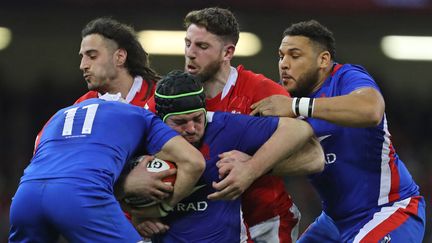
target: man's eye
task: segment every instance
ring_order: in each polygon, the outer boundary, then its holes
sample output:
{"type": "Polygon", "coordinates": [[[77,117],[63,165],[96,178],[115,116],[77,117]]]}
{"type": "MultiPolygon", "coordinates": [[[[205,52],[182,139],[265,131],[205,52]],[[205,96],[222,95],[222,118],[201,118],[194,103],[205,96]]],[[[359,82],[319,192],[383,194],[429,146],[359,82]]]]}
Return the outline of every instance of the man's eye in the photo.
{"type": "Polygon", "coordinates": [[[174,123],[178,126],[180,126],[186,123],[185,121],[175,121],[174,123]]]}

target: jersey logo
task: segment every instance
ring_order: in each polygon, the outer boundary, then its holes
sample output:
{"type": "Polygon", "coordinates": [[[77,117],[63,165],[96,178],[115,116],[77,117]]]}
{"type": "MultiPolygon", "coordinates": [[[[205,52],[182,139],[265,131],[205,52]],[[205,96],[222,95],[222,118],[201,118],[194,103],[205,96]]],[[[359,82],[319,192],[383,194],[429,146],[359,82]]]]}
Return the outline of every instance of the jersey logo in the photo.
{"type": "Polygon", "coordinates": [[[206,184],[202,184],[202,185],[195,186],[192,190],[193,191],[189,194],[191,194],[202,188],[206,186],[206,184]]]}
{"type": "Polygon", "coordinates": [[[208,205],[209,204],[205,201],[199,201],[197,202],[180,202],[176,205],[174,210],[182,212],[197,211],[204,211],[207,209],[208,205]]]}
{"type": "Polygon", "coordinates": [[[337,157],[335,153],[327,153],[329,154],[325,154],[325,164],[332,164],[336,162],[337,157]]]}
{"type": "Polygon", "coordinates": [[[390,234],[386,235],[380,242],[381,243],[387,243],[391,242],[391,238],[390,234]]]}
{"type": "MultiPolygon", "coordinates": [[[[326,154],[325,155],[325,164],[332,164],[336,161],[337,157],[335,153],[328,153],[326,154]]],[[[318,141],[321,142],[331,136],[332,135],[326,135],[318,137],[318,141]]]]}
{"type": "Polygon", "coordinates": [[[332,135],[326,135],[318,137],[318,141],[320,142],[327,138],[331,136],[332,135]]]}

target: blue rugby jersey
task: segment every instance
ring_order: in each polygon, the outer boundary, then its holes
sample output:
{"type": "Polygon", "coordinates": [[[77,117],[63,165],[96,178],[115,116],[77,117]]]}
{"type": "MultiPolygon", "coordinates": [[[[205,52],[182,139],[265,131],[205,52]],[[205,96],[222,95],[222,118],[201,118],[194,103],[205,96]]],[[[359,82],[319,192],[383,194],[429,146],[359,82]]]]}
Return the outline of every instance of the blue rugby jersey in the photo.
{"type": "Polygon", "coordinates": [[[206,160],[206,168],[197,185],[199,189],[188,197],[177,204],[172,213],[167,216],[164,220],[170,227],[167,233],[157,237],[164,242],[243,242],[246,238],[246,234],[242,220],[240,199],[234,200],[220,200],[212,201],[207,199],[208,194],[215,192],[212,186],[212,181],[219,181],[219,175],[216,163],[219,159],[218,155],[224,152],[230,151],[235,149],[246,153],[252,155],[268,140],[277,128],[279,118],[273,117],[261,118],[244,115],[218,112],[214,113],[208,112],[208,122],[200,150],[206,160]]]}
{"type": "MultiPolygon", "coordinates": [[[[312,183],[320,195],[325,213],[337,222],[339,220],[355,220],[370,209],[420,194],[419,189],[404,164],[399,158],[392,144],[385,114],[379,126],[362,128],[343,127],[323,120],[308,118],[307,120],[312,126],[316,134],[320,138],[326,157],[326,164],[323,172],[309,176],[312,183]]],[[[365,87],[371,87],[381,92],[374,80],[361,66],[346,64],[338,69],[326,80],[321,88],[310,96],[314,98],[339,96],[348,94],[357,89],[365,87]]]]}
{"type": "Polygon", "coordinates": [[[100,184],[101,182],[110,187],[114,184],[123,168],[125,163],[134,153],[141,146],[145,147],[150,155],[157,153],[167,141],[178,134],[166,125],[152,113],[142,108],[119,102],[106,101],[99,99],[90,99],[63,109],[57,112],[45,126],[39,137],[39,141],[35,149],[35,153],[30,163],[24,172],[20,182],[38,179],[73,178],[82,179],[100,184]]]}

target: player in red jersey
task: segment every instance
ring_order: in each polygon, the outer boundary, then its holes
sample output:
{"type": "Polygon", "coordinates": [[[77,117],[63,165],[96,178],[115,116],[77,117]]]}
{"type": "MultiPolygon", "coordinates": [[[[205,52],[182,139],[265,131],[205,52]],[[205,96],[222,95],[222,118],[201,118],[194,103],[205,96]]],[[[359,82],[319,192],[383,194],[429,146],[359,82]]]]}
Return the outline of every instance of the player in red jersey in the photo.
{"type": "MultiPolygon", "coordinates": [[[[82,39],[80,51],[81,61],[80,68],[87,83],[89,91],[78,99],[75,103],[79,103],[87,99],[101,97],[103,94],[106,99],[111,95],[113,100],[122,99],[127,103],[141,107],[148,108],[147,103],[154,94],[156,83],[161,77],[149,66],[148,55],[136,38],[136,34],[133,28],[110,18],[98,18],[89,22],[82,30],[82,39]]],[[[167,198],[174,187],[161,182],[162,178],[175,174],[176,170],[169,170],[157,173],[148,173],[149,182],[154,182],[151,184],[147,183],[149,191],[156,191],[156,196],[160,198],[167,198]],[[154,190],[155,187],[160,190],[154,190]]]]}
{"type": "MultiPolygon", "coordinates": [[[[133,28],[110,18],[98,18],[89,22],[82,30],[82,40],[79,54],[81,58],[80,68],[83,72],[83,76],[86,81],[89,91],[78,99],[75,104],[91,98],[97,98],[108,93],[105,97],[107,100],[110,93],[113,97],[113,100],[117,100],[115,96],[119,96],[127,102],[141,107],[145,107],[149,98],[154,94],[155,84],[160,78],[158,74],[149,66],[148,55],[137,40],[135,32],[133,28]]],[[[35,148],[39,142],[41,132],[40,131],[35,140],[35,148]]]]}
{"type": "MultiPolygon", "coordinates": [[[[246,70],[241,66],[235,68],[231,66],[231,60],[234,55],[236,45],[239,38],[239,28],[236,18],[229,10],[218,8],[207,8],[188,13],[184,20],[184,24],[187,29],[185,40],[185,70],[192,74],[200,76],[205,81],[203,85],[207,100],[207,110],[212,111],[223,111],[247,114],[251,112],[250,105],[266,97],[276,94],[289,95],[280,85],[262,75],[246,70]]],[[[246,222],[250,228],[250,232],[253,240],[261,242],[294,242],[297,238],[300,213],[289,195],[285,190],[284,183],[281,178],[273,176],[265,176],[255,182],[242,196],[243,211],[246,222]]],[[[214,193],[212,199],[220,199],[224,197],[214,193]]],[[[220,184],[216,184],[216,189],[222,189],[220,184]]]]}
{"type": "Polygon", "coordinates": [[[90,98],[96,98],[106,93],[114,95],[119,95],[128,103],[142,107],[146,107],[147,100],[154,94],[155,84],[160,78],[158,74],[149,66],[148,55],[138,41],[134,29],[113,19],[107,18],[98,18],[88,23],[82,31],[82,39],[80,52],[81,60],[80,68],[86,81],[90,91],[79,98],[76,102],[77,103],[90,98]]]}

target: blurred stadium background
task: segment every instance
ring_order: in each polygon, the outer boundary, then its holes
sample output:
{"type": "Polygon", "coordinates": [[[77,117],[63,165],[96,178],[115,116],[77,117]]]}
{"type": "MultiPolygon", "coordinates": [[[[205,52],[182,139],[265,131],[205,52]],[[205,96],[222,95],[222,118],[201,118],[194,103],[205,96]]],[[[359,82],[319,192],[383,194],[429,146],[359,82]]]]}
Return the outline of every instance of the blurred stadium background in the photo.
{"type": "MultiPolygon", "coordinates": [[[[234,57],[233,64],[244,64],[247,68],[266,75],[274,80],[278,80],[277,61],[277,51],[283,30],[292,23],[315,18],[335,33],[337,52],[337,62],[361,64],[372,74],[384,93],[388,118],[395,147],[419,185],[427,203],[427,228],[424,242],[432,242],[430,220],[432,215],[430,207],[432,192],[432,157],[431,153],[432,97],[429,93],[432,89],[431,61],[395,60],[386,56],[380,46],[382,37],[392,35],[432,36],[432,0],[311,0],[307,1],[279,0],[260,1],[256,0],[217,1],[187,0],[146,1],[134,0],[115,1],[111,0],[52,0],[42,1],[20,0],[3,0],[0,4],[0,26],[10,30],[11,42],[0,53],[0,126],[2,130],[0,138],[0,242],[7,242],[9,204],[23,171],[31,157],[35,135],[50,116],[58,109],[72,104],[86,89],[79,66],[80,59],[78,55],[81,28],[91,19],[102,16],[111,16],[123,22],[133,25],[137,31],[150,29],[183,30],[182,19],[189,10],[218,5],[231,9],[238,18],[242,31],[253,32],[261,39],[262,50],[252,57],[234,57]]],[[[305,178],[286,178],[286,183],[302,213],[301,232],[320,212],[319,198],[305,178]]],[[[153,55],[150,51],[152,66],[163,75],[173,69],[183,69],[184,56],[153,55]]],[[[431,43],[424,51],[432,50],[431,43]]]]}

